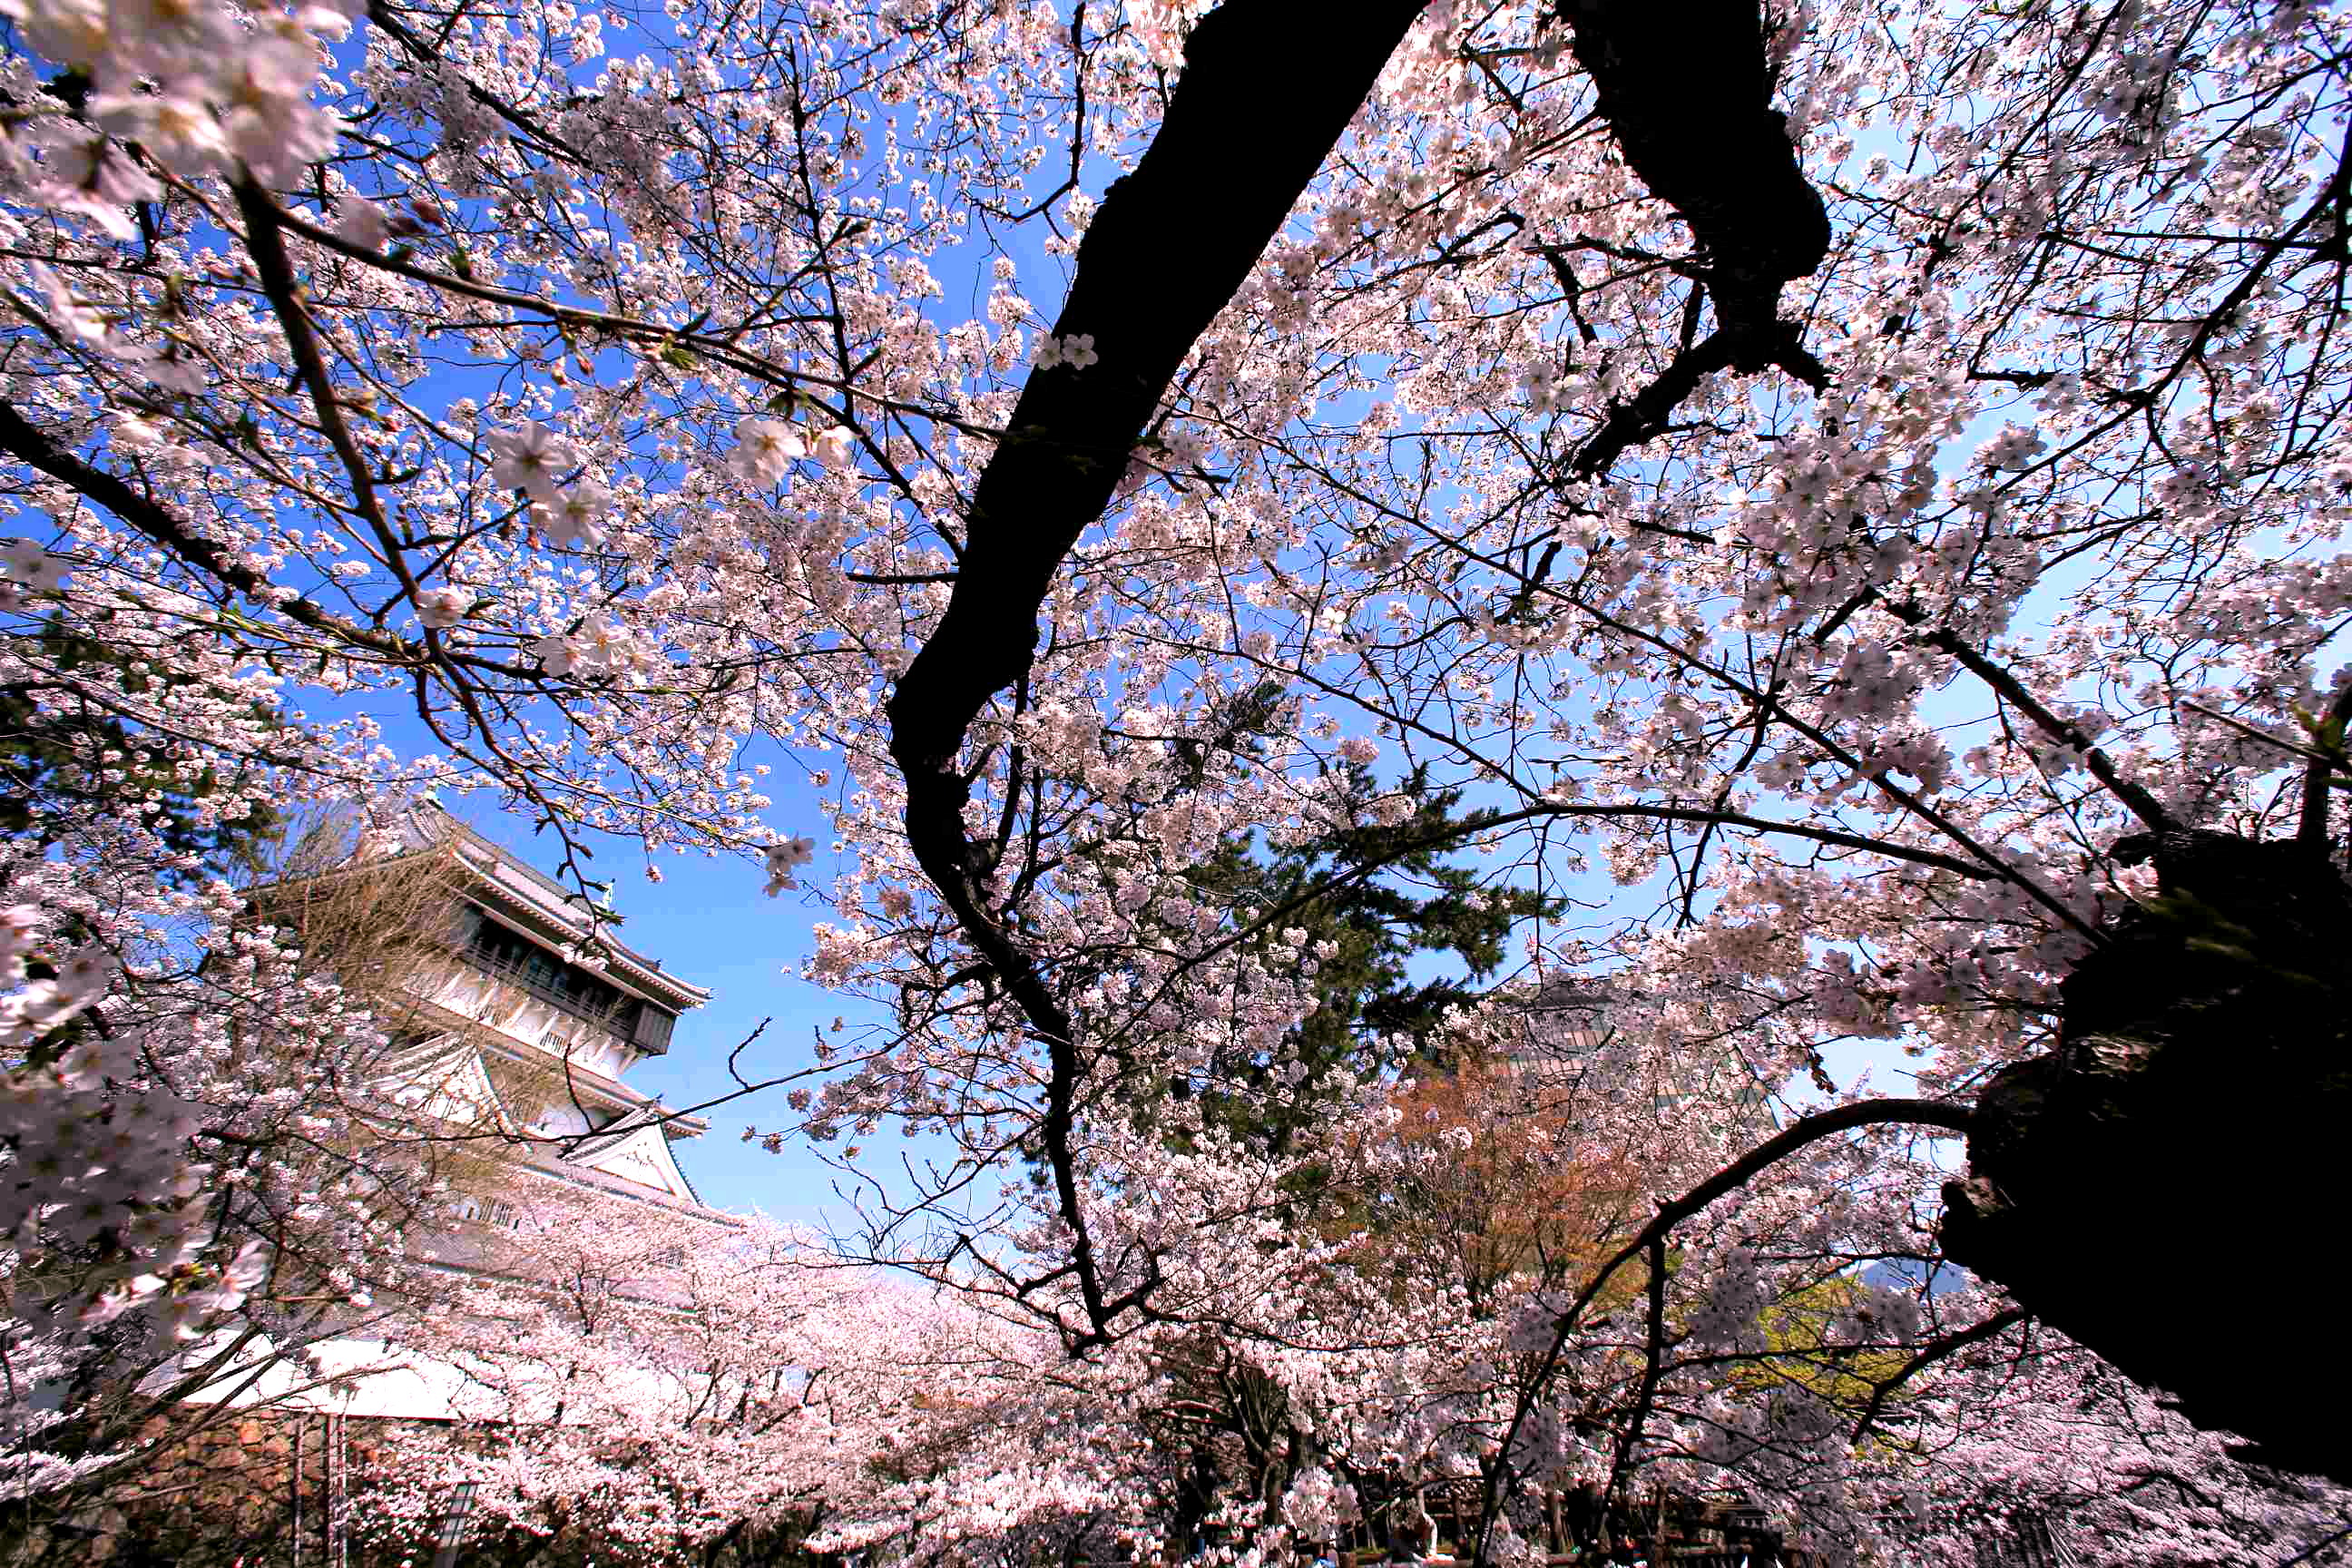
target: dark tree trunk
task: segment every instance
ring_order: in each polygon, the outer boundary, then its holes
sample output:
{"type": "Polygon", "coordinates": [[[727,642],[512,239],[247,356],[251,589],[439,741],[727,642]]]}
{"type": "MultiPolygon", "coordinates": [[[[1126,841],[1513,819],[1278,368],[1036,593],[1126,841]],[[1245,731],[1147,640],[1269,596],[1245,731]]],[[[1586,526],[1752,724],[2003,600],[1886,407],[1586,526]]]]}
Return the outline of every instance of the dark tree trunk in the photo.
{"type": "Polygon", "coordinates": [[[2296,840],[2257,842],[2200,830],[2126,837],[2115,850],[2126,865],[2154,859],[2162,894],[2151,908],[2129,910],[2062,985],[2059,1048],[1997,1074],[1980,1098],[1970,1133],[1969,1177],[1945,1186],[1947,1255],[2007,1289],[2023,1306],[2144,1384],[2166,1391],[2198,1425],[2243,1434],[2258,1461],[2352,1482],[2352,1450],[2339,1419],[2352,1391],[2352,1356],[2302,1340],[2328,1334],[2341,1313],[2329,1294],[2315,1294],[2345,1233],[2345,1138],[2352,1116],[2352,889],[2322,854],[2296,840]]]}
{"type": "Polygon", "coordinates": [[[1760,370],[1797,343],[1797,328],[1778,319],[1781,285],[1813,273],[1825,258],[1832,237],[1823,201],[1803,175],[1782,114],[1770,107],[1776,83],[1769,60],[1766,28],[1756,0],[1559,0],[1559,13],[1571,26],[1574,54],[1593,82],[1597,103],[1628,163],[1655,197],[1675,208],[1693,232],[1732,365],[1747,373],[1760,370]]]}

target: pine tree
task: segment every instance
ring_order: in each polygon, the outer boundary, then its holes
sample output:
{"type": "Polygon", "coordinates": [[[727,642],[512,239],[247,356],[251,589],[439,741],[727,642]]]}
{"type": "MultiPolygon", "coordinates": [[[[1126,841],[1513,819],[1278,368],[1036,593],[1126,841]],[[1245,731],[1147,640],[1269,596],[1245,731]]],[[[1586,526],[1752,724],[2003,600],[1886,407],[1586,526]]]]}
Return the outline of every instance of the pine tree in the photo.
{"type": "MultiPolygon", "coordinates": [[[[1318,953],[1319,1008],[1287,1033],[1279,1050],[1252,1062],[1219,1063],[1220,1071],[1259,1085],[1291,1061],[1304,1064],[1307,1076],[1286,1118],[1254,1129],[1278,1149],[1286,1148],[1322,1097],[1318,1090],[1339,1067],[1360,1078],[1394,1073],[1416,1061],[1440,1066],[1435,1035],[1448,1010],[1472,1002],[1504,963],[1510,932],[1523,921],[1555,917],[1565,900],[1525,888],[1480,888],[1477,873],[1449,862],[1450,850],[1474,836],[1485,812],[1461,810],[1462,790],[1430,791],[1418,772],[1400,787],[1420,805],[1394,825],[1363,820],[1356,826],[1300,845],[1266,847],[1253,837],[1236,836],[1191,874],[1190,880],[1213,900],[1231,906],[1236,925],[1285,908],[1282,924],[1307,931],[1307,951],[1318,953]],[[1424,954],[1449,961],[1450,973],[1416,979],[1414,959],[1424,954]]],[[[1349,765],[1351,793],[1367,797],[1375,793],[1368,771],[1349,765]]]]}

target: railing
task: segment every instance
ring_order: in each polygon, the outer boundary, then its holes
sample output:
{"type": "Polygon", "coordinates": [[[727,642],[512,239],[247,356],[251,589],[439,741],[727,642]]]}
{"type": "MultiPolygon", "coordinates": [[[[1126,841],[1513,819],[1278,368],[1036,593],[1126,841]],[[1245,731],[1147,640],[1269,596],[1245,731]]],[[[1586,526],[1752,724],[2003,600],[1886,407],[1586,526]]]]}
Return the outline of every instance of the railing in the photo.
{"type": "Polygon", "coordinates": [[[633,1005],[592,1008],[567,993],[533,978],[525,965],[498,962],[472,950],[460,955],[465,965],[503,984],[514,985],[571,1016],[597,1026],[616,1040],[626,1042],[631,1030],[633,1005]]]}

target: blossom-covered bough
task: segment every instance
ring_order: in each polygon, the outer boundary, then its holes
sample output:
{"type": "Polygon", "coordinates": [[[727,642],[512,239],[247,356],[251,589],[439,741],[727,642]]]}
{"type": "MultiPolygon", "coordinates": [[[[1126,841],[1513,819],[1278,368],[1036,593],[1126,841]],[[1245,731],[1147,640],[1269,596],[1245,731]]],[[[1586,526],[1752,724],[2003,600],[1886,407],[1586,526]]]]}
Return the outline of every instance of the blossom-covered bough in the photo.
{"type": "MultiPolygon", "coordinates": [[[[764,857],[771,891],[829,876],[809,972],[887,1014],[797,1106],[869,1209],[864,1253],[974,1295],[1030,1352],[1041,1422],[1087,1410],[1100,1442],[1003,1511],[1004,1451],[943,1441],[907,1511],[941,1551],[994,1531],[1110,1529],[1136,1550],[1273,1550],[1446,1477],[1473,1486],[1481,1556],[1525,1552],[1548,1489],[1742,1487],[1828,1546],[1951,1526],[1990,1491],[2075,1507],[2081,1471],[2049,1489],[1988,1459],[2010,1381],[2114,1390],[2057,1329],[2291,1468],[2346,1472],[2342,1447],[2307,1419],[2352,1363],[2319,1349],[2283,1377],[2244,1375],[2274,1310],[2254,1292],[2144,1289],[2190,1235],[2275,1260],[2302,1251],[2342,1101],[2347,563],[2345,26],[2325,6],[2131,0],[2008,6],[971,4],[302,8],[11,0],[4,74],[8,685],[65,749],[55,836],[9,863],[18,1128],[101,1120],[123,1092],[179,1095],[206,1047],[131,1027],[176,979],[151,953],[225,951],[236,917],[155,815],[173,800],[231,823],[264,798],[387,803],[417,787],[487,788],[553,833],[585,898],[597,836],[764,857]],[[1459,787],[1471,810],[1433,830],[1491,884],[1603,904],[1585,924],[1531,923],[1523,974],[1421,1049],[1508,1054],[1534,998],[1570,980],[1607,988],[1613,1025],[1550,1084],[1561,1164],[1642,1172],[1641,1202],[1563,1264],[1457,1297],[1436,1254],[1353,1242],[1447,1144],[1398,1135],[1395,1086],[1285,1059],[1329,954],[1288,907],[1192,874],[1235,837],[1308,844],[1459,787]],[[1887,1297],[1857,1266],[1950,1258],[2008,1289],[1887,1297]],[[1851,1039],[1899,1046],[1915,1085],[1874,1100],[1832,1069],[1851,1039]],[[771,819],[775,766],[806,769],[831,831],[771,819]],[[854,1142],[889,1122],[937,1152],[886,1173],[854,1142]],[[1253,1105],[1323,1134],[1279,1151],[1244,1135],[1253,1105]],[[137,1063],[59,1043],[76,1010],[137,1063]]],[[[215,1225],[149,1240],[128,1215],[184,1215],[185,1127],[166,1117],[104,1195],[85,1298],[121,1300],[168,1244],[229,1265],[215,1225]]],[[[2202,1454],[2211,1531],[2308,1545],[2334,1503],[2273,1484],[2132,1405],[2101,1440],[2202,1454]]],[[[1458,1137],[1516,1137],[1500,1110],[1458,1137]]]]}

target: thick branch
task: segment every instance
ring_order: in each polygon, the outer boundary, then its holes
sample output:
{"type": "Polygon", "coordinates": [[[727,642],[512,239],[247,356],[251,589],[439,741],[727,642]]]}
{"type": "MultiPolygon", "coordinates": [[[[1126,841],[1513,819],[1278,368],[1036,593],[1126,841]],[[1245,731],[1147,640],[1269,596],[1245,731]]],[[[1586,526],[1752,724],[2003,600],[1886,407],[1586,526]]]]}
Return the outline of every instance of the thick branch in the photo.
{"type": "Polygon", "coordinates": [[[247,250],[283,330],[300,380],[310,397],[321,428],[347,472],[357,510],[368,522],[391,569],[413,600],[419,588],[406,563],[404,545],[388,526],[367,461],[345,419],[281,235],[276,204],[249,177],[237,182],[233,191],[247,230],[247,250]]]}
{"type": "Polygon", "coordinates": [[[1613,405],[1599,429],[1579,449],[1569,468],[1571,479],[1588,481],[1602,476],[1625,451],[1663,434],[1675,409],[1695,392],[1705,375],[1730,368],[1734,355],[1731,334],[1718,331],[1701,342],[1679,352],[1666,368],[1630,401],[1613,405]]]}
{"type": "Polygon", "coordinates": [[[1571,26],[1576,58],[1592,79],[1598,104],[1630,166],[1653,194],[1684,217],[1706,259],[1706,274],[1721,326],[1731,337],[1737,369],[1759,370],[1796,344],[1795,329],[1777,320],[1780,285],[1812,273],[1827,256],[1832,233],[1823,202],[1802,174],[1783,116],[1769,107],[1775,80],[1767,52],[1764,24],[1757,0],[1687,0],[1670,5],[1649,0],[1559,0],[1559,15],[1571,26]]]}
{"type": "Polygon", "coordinates": [[[1871,1125],[1910,1124],[1940,1128],[1964,1134],[1973,1126],[1971,1108],[1955,1102],[1911,1099],[1886,1099],[1857,1102],[1804,1117],[1674,1201],[1662,1205],[1650,1222],[1599,1270],[1560,1321],[1571,1325],[1622,1266],[1670,1234],[1673,1229],[1798,1150],[1830,1136],[1871,1125]]]}
{"type": "Polygon", "coordinates": [[[63,484],[222,584],[254,602],[266,605],[298,624],[407,665],[423,661],[425,651],[399,638],[372,630],[336,615],[300,596],[282,596],[262,574],[243,563],[223,547],[188,530],[159,503],[140,493],[118,476],[95,468],[58,445],[5,402],[0,402],[0,449],[63,484]]]}
{"type": "MultiPolygon", "coordinates": [[[[1977,650],[1948,626],[1922,629],[1919,640],[1948,656],[1982,680],[2050,737],[2083,754],[2085,768],[2152,832],[2163,833],[2174,826],[2169,815],[2147,789],[2125,776],[2079,726],[2059,715],[2032,694],[2012,673],[1977,650]]],[[[1887,603],[1884,607],[1897,619],[1913,627],[1923,627],[1927,615],[1916,607],[1887,603]]]]}
{"type": "Polygon", "coordinates": [[[1874,1426],[1890,1396],[1919,1371],[1962,1350],[1994,1338],[2030,1317],[2026,1309],[2012,1307],[2002,1310],[1971,1326],[1941,1338],[1921,1348],[1887,1377],[1874,1382],[1869,1405],[1857,1422],[1851,1441],[1859,1444],[1874,1426]]]}
{"type": "Polygon", "coordinates": [[[1654,1402],[1665,1356],[1665,1299],[1669,1270],[1664,1232],[1652,1237],[1647,1246],[1648,1271],[1645,1286],[1645,1323],[1646,1354],[1632,1412],[1618,1436],[1607,1491],[1612,1502],[1624,1498],[1630,1489],[1633,1463],[1654,1402]]]}
{"type": "Polygon", "coordinates": [[[1002,980],[1050,1054],[1047,1106],[1040,1131],[1094,1338],[1108,1331],[1109,1311],[1081,1213],[1071,1143],[1079,1068],[1073,1022],[1030,954],[987,910],[988,847],[967,837],[961,816],[971,788],[956,763],[971,726],[993,696],[1025,677],[1034,665],[1039,608],[1066,553],[1109,504],[1137,442],[1191,347],[1234,294],[1360,106],[1423,0],[1232,0],[1197,25],[1186,47],[1186,68],[1158,136],[1133,173],[1113,184],[1080,247],[1072,290],[1054,330],[1057,336],[1091,335],[1099,361],[1083,370],[1060,365],[1032,375],[971,503],[967,550],[948,607],[887,704],[894,757],[907,780],[907,827],[915,855],[969,941],[1002,980]]]}
{"type": "MultiPolygon", "coordinates": [[[[1518,1387],[1513,1414],[1500,1443],[1501,1456],[1511,1456],[1543,1391],[1556,1373],[1569,1335],[1616,1273],[1634,1258],[1654,1251],[1659,1258],[1673,1229],[1795,1152],[1822,1139],[1866,1126],[1906,1123],[1966,1133],[1972,1126],[1970,1107],[1948,1101],[1909,1099],[1881,1099],[1845,1105],[1802,1118],[1672,1202],[1661,1205],[1650,1222],[1603,1265],[1554,1323],[1552,1335],[1537,1368],[1518,1387]]],[[[1486,1561],[1486,1542],[1505,1499],[1512,1467],[1500,1461],[1488,1469],[1482,1491],[1479,1562],[1486,1561]]],[[[1651,1365],[1644,1376],[1654,1375],[1660,1342],[1654,1330],[1650,1342],[1651,1365]]],[[[1663,1280],[1663,1269],[1653,1266],[1653,1286],[1663,1280]]],[[[1617,1469],[1622,1471],[1627,1449],[1620,1454],[1617,1469]]]]}

